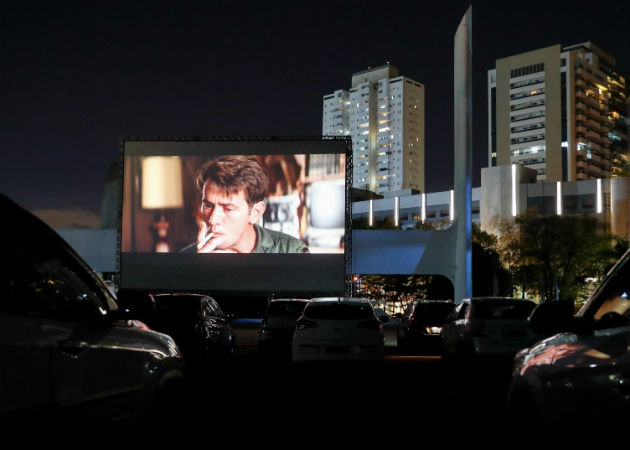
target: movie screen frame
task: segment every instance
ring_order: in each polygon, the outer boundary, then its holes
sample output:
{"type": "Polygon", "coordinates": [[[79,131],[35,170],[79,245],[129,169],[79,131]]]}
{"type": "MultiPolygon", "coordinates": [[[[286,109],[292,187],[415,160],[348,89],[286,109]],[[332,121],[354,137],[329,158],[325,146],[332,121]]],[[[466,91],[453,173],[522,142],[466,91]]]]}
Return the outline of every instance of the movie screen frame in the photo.
{"type": "Polygon", "coordinates": [[[351,258],[350,220],[351,146],[349,138],[179,138],[175,139],[127,138],[121,140],[122,164],[119,241],[120,287],[126,289],[179,292],[188,291],[238,295],[339,294],[345,293],[351,258]],[[244,164],[256,173],[257,167],[262,167],[268,181],[268,193],[263,200],[248,199],[246,193],[257,188],[239,189],[238,197],[231,197],[229,192],[221,193],[218,199],[231,198],[241,207],[236,230],[245,230],[244,237],[256,232],[255,246],[239,254],[244,245],[226,243],[247,241],[234,239],[217,224],[233,213],[227,209],[227,200],[217,200],[218,208],[205,197],[219,195],[204,182],[195,179],[202,165],[215,158],[224,160],[221,167],[244,164]],[[210,216],[210,208],[217,211],[210,216]]]}

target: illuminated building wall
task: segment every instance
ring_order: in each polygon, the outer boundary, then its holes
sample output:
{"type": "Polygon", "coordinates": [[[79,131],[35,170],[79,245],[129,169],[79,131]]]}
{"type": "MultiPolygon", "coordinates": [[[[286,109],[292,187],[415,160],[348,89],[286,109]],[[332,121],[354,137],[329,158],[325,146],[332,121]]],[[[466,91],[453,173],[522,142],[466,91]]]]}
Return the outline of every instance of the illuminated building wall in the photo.
{"type": "Polygon", "coordinates": [[[424,85],[400,75],[397,68],[389,64],[353,74],[350,91],[339,90],[323,97],[323,112],[322,131],[323,135],[351,135],[353,151],[353,186],[379,193],[409,189],[424,191],[424,85]]]}
{"type": "Polygon", "coordinates": [[[496,67],[488,72],[488,149],[489,166],[523,165],[536,171],[537,182],[571,181],[620,176],[627,174],[629,147],[628,99],[625,78],[618,73],[615,59],[589,42],[562,48],[557,45],[496,60],[496,67]]]}

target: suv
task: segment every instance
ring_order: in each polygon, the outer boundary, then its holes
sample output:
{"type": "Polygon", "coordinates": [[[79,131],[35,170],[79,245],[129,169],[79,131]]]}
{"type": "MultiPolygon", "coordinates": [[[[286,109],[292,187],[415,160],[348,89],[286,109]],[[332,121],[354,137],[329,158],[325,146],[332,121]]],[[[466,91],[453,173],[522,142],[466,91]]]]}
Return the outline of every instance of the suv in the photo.
{"type": "Polygon", "coordinates": [[[180,347],[188,364],[204,369],[209,362],[228,362],[232,359],[235,348],[235,337],[230,324],[231,316],[225,315],[214,298],[209,296],[195,293],[156,293],[151,295],[155,303],[155,312],[147,320],[147,324],[155,330],[166,333],[174,338],[180,347]]]}
{"type": "MultiPolygon", "coordinates": [[[[171,337],[155,332],[121,312],[113,294],[93,271],[59,235],[41,221],[1,194],[0,205],[4,218],[0,225],[0,239],[3,251],[3,261],[0,273],[0,419],[3,434],[14,433],[22,439],[25,433],[32,436],[49,436],[48,432],[78,437],[82,430],[89,434],[91,428],[107,423],[135,422],[152,417],[162,400],[179,391],[184,382],[184,361],[177,346],[171,337]]],[[[153,417],[167,417],[160,413],[153,417]]]]}
{"type": "Polygon", "coordinates": [[[442,327],[455,305],[452,300],[414,300],[407,308],[400,321],[399,332],[399,345],[407,350],[411,350],[432,353],[439,353],[441,347],[440,334],[442,327]]]}
{"type": "Polygon", "coordinates": [[[273,350],[289,350],[297,319],[300,317],[306,305],[310,300],[298,298],[286,298],[284,299],[273,299],[269,301],[263,317],[259,334],[260,338],[260,346],[262,351],[273,350]]]}

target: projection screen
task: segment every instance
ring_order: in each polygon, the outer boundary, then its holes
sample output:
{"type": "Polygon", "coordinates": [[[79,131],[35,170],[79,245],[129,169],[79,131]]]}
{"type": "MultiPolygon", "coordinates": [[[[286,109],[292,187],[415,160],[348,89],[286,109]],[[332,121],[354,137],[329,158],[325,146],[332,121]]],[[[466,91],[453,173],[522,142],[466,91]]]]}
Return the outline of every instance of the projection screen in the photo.
{"type": "Polygon", "coordinates": [[[251,139],[178,139],[172,140],[124,139],[121,143],[123,165],[120,239],[120,288],[155,291],[196,291],[221,293],[282,295],[292,293],[309,293],[315,295],[344,292],[349,261],[349,169],[351,158],[349,139],[340,138],[288,139],[269,138],[251,139]]]}

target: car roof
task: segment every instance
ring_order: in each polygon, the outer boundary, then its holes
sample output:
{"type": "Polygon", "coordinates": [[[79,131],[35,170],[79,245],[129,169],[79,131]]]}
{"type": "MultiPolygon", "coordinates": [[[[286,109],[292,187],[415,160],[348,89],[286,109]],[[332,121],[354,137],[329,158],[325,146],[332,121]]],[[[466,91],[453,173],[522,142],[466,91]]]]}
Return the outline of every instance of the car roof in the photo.
{"type": "Polygon", "coordinates": [[[307,302],[311,301],[310,299],[302,298],[278,298],[276,299],[272,299],[271,298],[270,303],[289,302],[307,302]]]}
{"type": "Polygon", "coordinates": [[[414,302],[419,303],[453,303],[453,300],[451,299],[419,299],[414,301],[414,302]]]}
{"type": "Polygon", "coordinates": [[[366,303],[371,305],[368,299],[359,297],[319,297],[311,299],[311,302],[335,302],[356,303],[366,303]]]}
{"type": "Polygon", "coordinates": [[[529,301],[531,300],[512,297],[490,296],[485,296],[481,297],[472,297],[463,299],[463,301],[471,301],[471,300],[476,302],[481,301],[529,301]]]}

